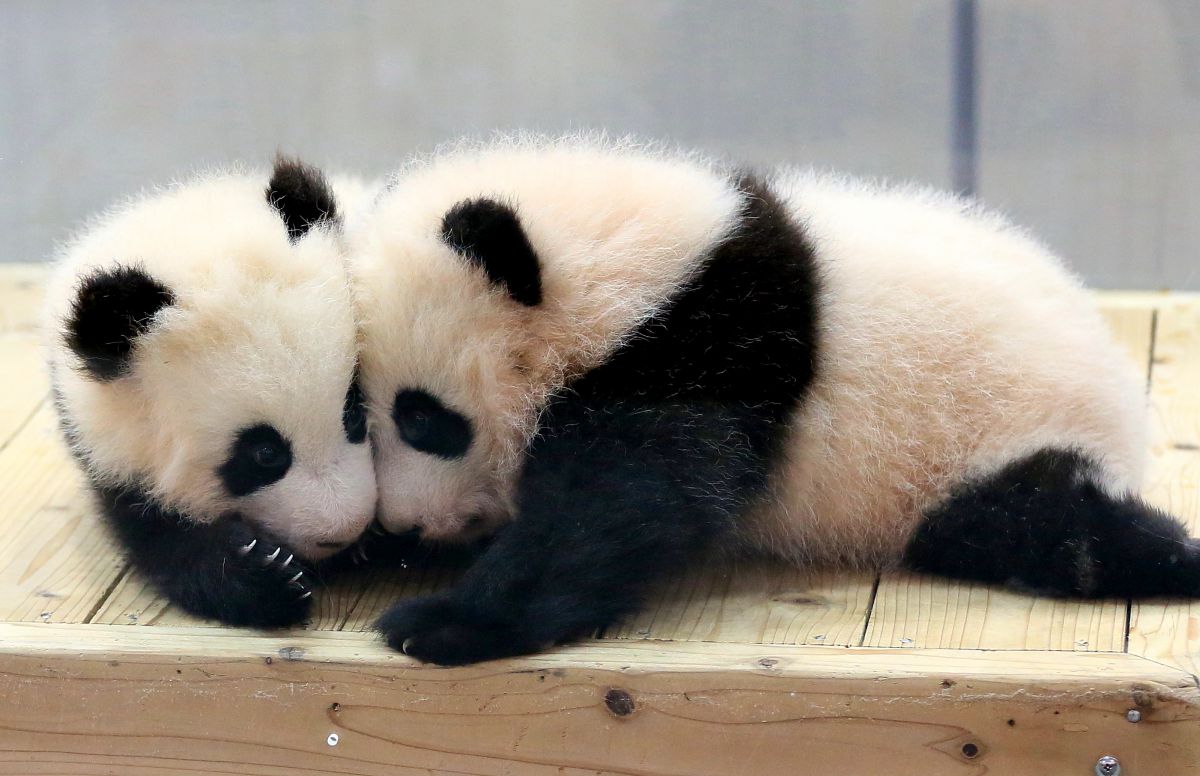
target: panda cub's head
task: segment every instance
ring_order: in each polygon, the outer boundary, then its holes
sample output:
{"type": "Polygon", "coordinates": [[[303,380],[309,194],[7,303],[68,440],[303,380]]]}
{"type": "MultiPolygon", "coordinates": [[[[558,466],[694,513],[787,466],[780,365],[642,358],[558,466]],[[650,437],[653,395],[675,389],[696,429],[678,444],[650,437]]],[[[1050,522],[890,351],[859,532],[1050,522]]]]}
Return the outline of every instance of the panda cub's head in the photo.
{"type": "MultiPolygon", "coordinates": [[[[58,407],[68,441],[90,480],[98,486],[142,488],[148,497],[201,523],[234,511],[313,560],[352,543],[374,516],[375,488],[363,408],[356,378],[356,329],[333,189],[315,169],[281,159],[270,176],[215,174],[140,199],[108,215],[69,246],[49,291],[50,365],[58,407]]],[[[357,195],[361,185],[349,180],[345,188],[357,195]]]]}
{"type": "Polygon", "coordinates": [[[741,199],[727,179],[697,160],[587,140],[531,139],[455,150],[406,169],[348,235],[354,287],[363,333],[360,355],[375,452],[380,522],[393,533],[419,527],[424,537],[437,540],[466,539],[493,528],[513,516],[517,475],[548,397],[605,359],[634,326],[645,320],[685,279],[739,211],[741,199]]]}

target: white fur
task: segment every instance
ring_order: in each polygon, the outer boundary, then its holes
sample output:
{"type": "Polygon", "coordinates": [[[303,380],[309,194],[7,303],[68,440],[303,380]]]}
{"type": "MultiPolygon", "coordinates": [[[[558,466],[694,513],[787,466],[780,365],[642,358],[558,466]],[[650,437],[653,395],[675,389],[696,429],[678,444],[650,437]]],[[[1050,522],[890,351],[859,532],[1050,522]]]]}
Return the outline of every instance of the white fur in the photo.
{"type": "Polygon", "coordinates": [[[349,233],[355,289],[363,333],[361,359],[375,447],[382,523],[393,531],[420,524],[431,537],[455,537],[472,515],[494,524],[511,513],[511,487],[545,397],[570,377],[596,365],[696,268],[699,257],[724,232],[738,205],[736,195],[702,164],[648,153],[638,147],[591,142],[550,144],[516,142],[492,148],[459,148],[423,165],[414,165],[382,196],[373,212],[349,233]],[[456,202],[480,196],[496,197],[516,205],[531,243],[542,258],[543,304],[531,310],[515,303],[441,241],[441,218],[456,202]],[[400,441],[391,417],[392,402],[399,387],[423,388],[471,418],[476,437],[465,459],[447,461],[412,450],[400,441]]]}
{"type": "MultiPolygon", "coordinates": [[[[499,521],[509,515],[515,473],[548,393],[601,362],[631,329],[663,303],[734,223],[741,204],[727,173],[701,160],[633,146],[571,139],[560,141],[517,140],[455,150],[405,169],[351,236],[352,272],[364,335],[362,360],[376,446],[381,520],[392,530],[421,524],[431,536],[454,536],[474,512],[499,521]],[[487,195],[513,204],[542,262],[544,303],[534,309],[519,306],[439,240],[440,218],[457,201],[487,195]],[[471,419],[478,437],[465,459],[446,461],[414,451],[401,443],[389,413],[396,390],[422,387],[471,419]]],[[[1144,412],[1139,380],[1078,283],[1045,249],[998,218],[951,197],[911,190],[891,190],[805,173],[782,171],[773,184],[815,243],[822,282],[820,363],[812,390],[796,418],[766,502],[744,521],[747,542],[793,559],[877,562],[894,559],[924,511],[955,484],[1046,445],[1078,446],[1098,458],[1100,481],[1113,491],[1134,488],[1142,467],[1144,412]]]]}
{"type": "MultiPolygon", "coordinates": [[[[139,483],[165,504],[202,523],[226,511],[239,510],[312,559],[329,553],[315,543],[353,540],[373,517],[376,494],[368,444],[350,445],[342,428],[342,409],[355,361],[356,330],[341,238],[333,231],[316,227],[293,245],[279,216],[265,201],[266,175],[216,173],[140,198],[103,217],[66,249],[48,291],[47,320],[50,365],[62,405],[90,474],[104,484],[139,483]],[[111,382],[98,382],[83,371],[61,336],[79,279],[95,267],[136,264],[174,292],[175,303],[158,312],[148,332],[136,341],[131,372],[111,382]],[[244,498],[226,494],[216,473],[241,428],[269,422],[291,442],[294,463],[283,479],[244,498]]],[[[368,186],[347,180],[339,184],[367,198],[368,186]]]]}
{"type": "Polygon", "coordinates": [[[1100,482],[1115,493],[1137,489],[1146,448],[1143,387],[1126,354],[1116,346],[1084,288],[1047,250],[994,215],[953,197],[920,190],[892,190],[810,173],[784,172],[773,187],[787,199],[817,246],[822,280],[820,359],[812,391],[798,414],[784,464],[776,471],[770,500],[745,523],[749,538],[761,547],[798,559],[873,562],[896,558],[924,509],[945,497],[951,485],[1047,446],[1078,447],[1098,459],[1100,482]]]}

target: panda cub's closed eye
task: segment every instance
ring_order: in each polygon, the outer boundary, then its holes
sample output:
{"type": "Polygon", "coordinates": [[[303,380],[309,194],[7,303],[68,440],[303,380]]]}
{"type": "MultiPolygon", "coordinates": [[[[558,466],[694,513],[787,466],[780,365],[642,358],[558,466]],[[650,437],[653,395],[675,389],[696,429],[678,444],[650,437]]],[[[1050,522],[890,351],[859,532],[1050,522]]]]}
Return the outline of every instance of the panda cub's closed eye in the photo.
{"type": "Polygon", "coordinates": [[[393,411],[393,418],[401,439],[416,450],[444,458],[458,458],[466,453],[471,443],[473,434],[470,422],[462,415],[446,407],[436,398],[421,389],[402,389],[396,395],[393,411]]]}
{"type": "Polygon", "coordinates": [[[243,429],[239,432],[227,460],[218,470],[218,474],[229,493],[236,497],[244,496],[282,479],[291,466],[292,456],[290,444],[275,428],[266,424],[260,424],[243,429]]]}

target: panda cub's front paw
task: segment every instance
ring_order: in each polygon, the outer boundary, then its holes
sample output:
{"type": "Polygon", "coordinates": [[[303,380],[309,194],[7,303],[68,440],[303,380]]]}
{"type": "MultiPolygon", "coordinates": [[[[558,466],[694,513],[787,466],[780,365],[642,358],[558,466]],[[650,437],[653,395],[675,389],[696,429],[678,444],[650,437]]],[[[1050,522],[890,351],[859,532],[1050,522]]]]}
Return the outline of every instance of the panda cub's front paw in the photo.
{"type": "Polygon", "coordinates": [[[520,627],[495,619],[462,604],[451,594],[436,594],[403,601],[393,606],[377,621],[376,626],[391,647],[421,661],[445,666],[462,665],[535,652],[549,646],[531,639],[520,627]]]}
{"type": "Polygon", "coordinates": [[[218,566],[205,569],[204,574],[210,578],[197,580],[195,601],[183,603],[193,613],[214,618],[231,625],[270,628],[291,626],[302,623],[307,619],[312,607],[313,591],[308,569],[304,567],[296,554],[285,545],[255,531],[243,521],[230,519],[220,521],[212,526],[218,533],[218,566]]]}

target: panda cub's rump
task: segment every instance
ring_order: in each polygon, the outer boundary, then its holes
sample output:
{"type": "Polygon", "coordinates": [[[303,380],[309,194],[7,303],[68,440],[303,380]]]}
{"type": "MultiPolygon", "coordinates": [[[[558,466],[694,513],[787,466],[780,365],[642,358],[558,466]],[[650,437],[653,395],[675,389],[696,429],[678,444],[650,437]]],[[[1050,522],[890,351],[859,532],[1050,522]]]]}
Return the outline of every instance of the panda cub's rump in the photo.
{"type": "Polygon", "coordinates": [[[1063,595],[1200,594],[1200,555],[1177,522],[1126,494],[1138,482],[1144,446],[1140,384],[1078,284],[1043,249],[997,219],[953,200],[785,172],[772,179],[732,173],[700,160],[587,142],[511,143],[457,151],[403,173],[350,239],[364,334],[364,387],[373,421],[381,521],[393,531],[417,528],[438,539],[504,525],[488,550],[450,592],[399,604],[379,622],[390,644],[427,661],[461,663],[529,651],[603,627],[636,607],[647,584],[714,542],[745,542],[801,562],[892,563],[1063,595]],[[1115,569],[1114,554],[1133,546],[1142,567],[1137,575],[1115,569]]]}
{"type": "MultiPolygon", "coordinates": [[[[146,196],[103,216],[66,249],[49,290],[47,306],[48,361],[63,433],[116,536],[136,570],[148,577],[172,602],[193,613],[238,624],[279,625],[301,621],[312,603],[306,565],[355,540],[374,515],[375,490],[361,397],[356,382],[356,328],[332,188],[313,169],[282,159],[271,175],[213,174],[146,196]]],[[[346,187],[367,196],[359,183],[346,187]]]]}
{"type": "Polygon", "coordinates": [[[754,542],[799,560],[846,561],[874,565],[898,559],[921,516],[965,482],[974,482],[1043,450],[1077,451],[1091,462],[1089,478],[1115,496],[1138,488],[1146,450],[1144,380],[1109,334],[1087,291],[1043,247],[995,216],[954,198],[925,191],[890,190],[825,176],[793,172],[780,175],[775,185],[818,248],[822,289],[818,335],[824,349],[813,388],[796,417],[786,457],[767,499],[745,526],[754,542]]]}

